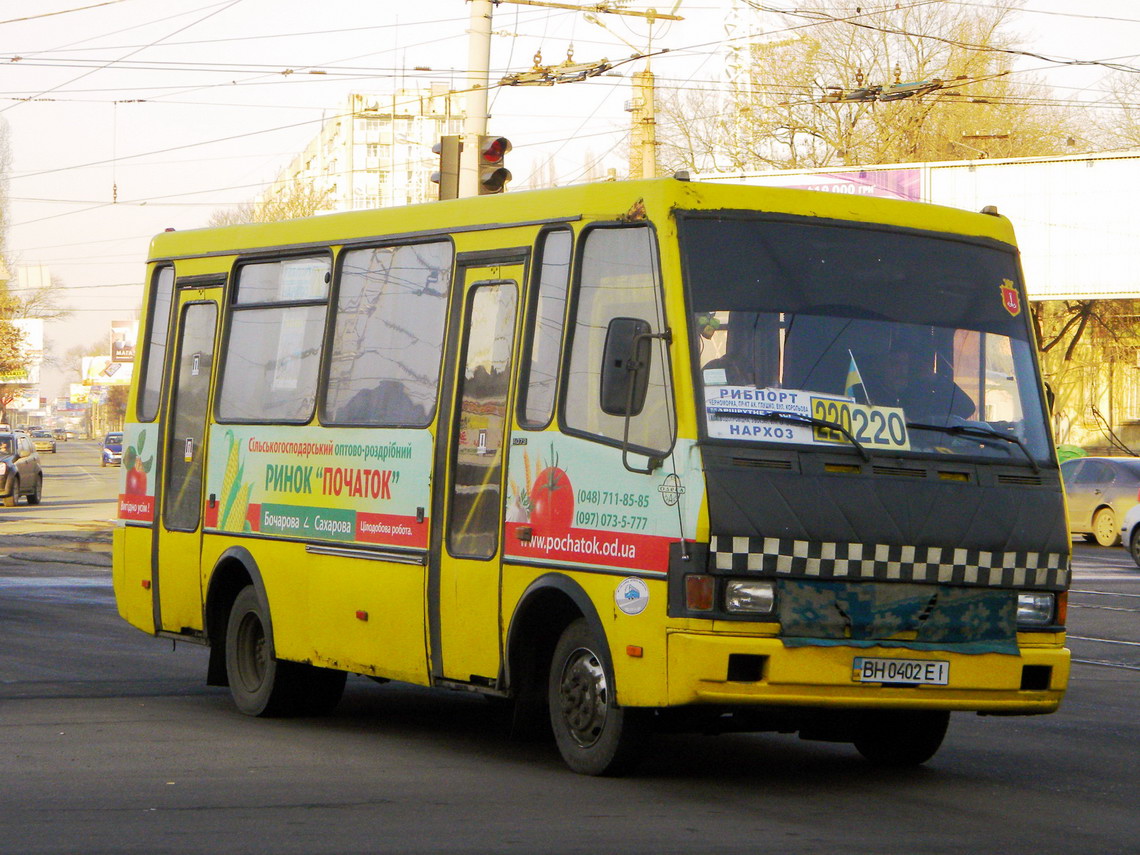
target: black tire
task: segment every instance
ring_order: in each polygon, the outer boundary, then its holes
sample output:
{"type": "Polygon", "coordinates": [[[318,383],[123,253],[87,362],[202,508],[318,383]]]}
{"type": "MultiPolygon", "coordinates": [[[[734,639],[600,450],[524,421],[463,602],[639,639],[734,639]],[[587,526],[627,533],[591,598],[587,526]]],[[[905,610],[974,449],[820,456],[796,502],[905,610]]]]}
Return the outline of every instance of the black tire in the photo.
{"type": "Polygon", "coordinates": [[[566,628],[554,650],[548,683],[548,698],[551,724],[557,746],[567,765],[577,773],[599,776],[618,776],[631,770],[639,758],[644,742],[646,724],[644,711],[622,708],[616,705],[607,649],[604,641],[595,637],[585,619],[577,619],[566,628]]]}
{"type": "Polygon", "coordinates": [[[340,700],[347,675],[341,672],[276,659],[271,655],[272,643],[267,631],[268,622],[260,599],[252,586],[247,586],[236,597],[228,618],[225,645],[227,678],[232,698],[240,711],[250,716],[275,717],[302,715],[323,715],[332,711],[340,700]]]}
{"type": "Polygon", "coordinates": [[[32,493],[27,496],[27,501],[29,505],[40,505],[42,498],[42,491],[43,479],[41,474],[36,479],[35,485],[32,493]]]}
{"type": "Polygon", "coordinates": [[[19,483],[18,479],[14,478],[10,481],[10,492],[0,500],[5,507],[14,507],[17,503],[19,495],[19,483]]]}
{"type": "Polygon", "coordinates": [[[1115,514],[1112,508],[1107,507],[1099,509],[1094,515],[1092,522],[1093,535],[1100,546],[1109,547],[1119,543],[1120,533],[1115,514]]]}
{"type": "Polygon", "coordinates": [[[1129,551],[1132,558],[1139,568],[1140,566],[1140,526],[1134,527],[1129,546],[1129,551]]]}
{"type": "Polygon", "coordinates": [[[924,763],[933,757],[941,745],[947,730],[950,715],[948,711],[881,710],[866,713],[858,724],[854,745],[863,757],[877,765],[895,767],[915,766],[924,763]]]}

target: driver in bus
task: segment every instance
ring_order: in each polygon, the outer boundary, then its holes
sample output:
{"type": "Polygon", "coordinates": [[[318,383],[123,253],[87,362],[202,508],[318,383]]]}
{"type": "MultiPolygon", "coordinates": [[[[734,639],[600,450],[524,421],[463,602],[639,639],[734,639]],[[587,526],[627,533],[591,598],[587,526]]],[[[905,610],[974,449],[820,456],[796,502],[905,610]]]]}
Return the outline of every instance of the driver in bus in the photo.
{"type": "Polygon", "coordinates": [[[874,400],[876,405],[901,408],[909,420],[923,422],[931,421],[944,422],[953,417],[965,420],[975,412],[976,406],[967,393],[948,376],[937,373],[903,347],[895,347],[890,351],[883,371],[881,387],[874,400]]]}

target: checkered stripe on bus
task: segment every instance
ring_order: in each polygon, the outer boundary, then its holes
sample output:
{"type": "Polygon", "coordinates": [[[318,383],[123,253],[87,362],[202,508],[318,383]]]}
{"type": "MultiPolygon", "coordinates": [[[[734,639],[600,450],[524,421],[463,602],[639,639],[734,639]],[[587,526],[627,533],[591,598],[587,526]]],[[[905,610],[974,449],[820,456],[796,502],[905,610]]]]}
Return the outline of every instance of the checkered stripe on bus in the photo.
{"type": "Polygon", "coordinates": [[[803,578],[924,582],[970,586],[1062,590],[1069,586],[1070,574],[1066,554],[1022,551],[996,552],[974,549],[832,542],[816,542],[786,538],[714,535],[710,539],[710,567],[717,571],[803,578]]]}

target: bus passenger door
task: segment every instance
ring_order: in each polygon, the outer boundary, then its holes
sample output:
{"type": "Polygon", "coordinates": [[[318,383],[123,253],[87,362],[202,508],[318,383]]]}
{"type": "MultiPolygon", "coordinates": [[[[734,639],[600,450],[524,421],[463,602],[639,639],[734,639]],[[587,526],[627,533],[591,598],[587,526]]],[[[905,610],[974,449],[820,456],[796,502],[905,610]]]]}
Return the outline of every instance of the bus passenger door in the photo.
{"type": "Polygon", "coordinates": [[[165,417],[162,465],[158,474],[156,519],[157,543],[152,577],[156,629],[181,634],[201,632],[203,625],[200,562],[202,506],[206,456],[207,417],[219,305],[209,298],[221,292],[196,289],[180,291],[174,355],[169,367],[168,402],[165,417]]]}
{"type": "Polygon", "coordinates": [[[523,280],[525,255],[516,253],[499,264],[460,265],[456,298],[449,340],[459,343],[459,354],[448,359],[436,452],[429,576],[430,649],[432,678],[492,686],[497,680],[501,663],[500,582],[504,461],[510,433],[509,401],[519,288],[523,280]]]}

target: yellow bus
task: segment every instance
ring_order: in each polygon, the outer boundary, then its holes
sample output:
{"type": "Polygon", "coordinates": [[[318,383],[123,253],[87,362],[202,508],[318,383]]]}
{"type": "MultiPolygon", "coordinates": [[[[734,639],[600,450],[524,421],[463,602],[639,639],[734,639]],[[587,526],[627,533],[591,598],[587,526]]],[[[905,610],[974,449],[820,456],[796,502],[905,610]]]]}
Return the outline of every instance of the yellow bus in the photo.
{"type": "Polygon", "coordinates": [[[849,742],[874,763],[922,764],[941,746],[951,710],[1003,715],[1054,712],[1068,683],[1064,628],[1070,557],[1062,491],[1013,231],[1004,217],[888,200],[694,182],[681,177],[516,193],[275,223],[159,234],[151,242],[137,376],[128,405],[113,575],[120,615],[147,633],[210,645],[208,683],[228,686],[239,710],[257,716],[329,713],[340,699],[347,673],[510,698],[520,726],[549,726],[569,767],[590,775],[627,771],[654,730],[679,729],[798,732],[802,737],[849,742]]]}

